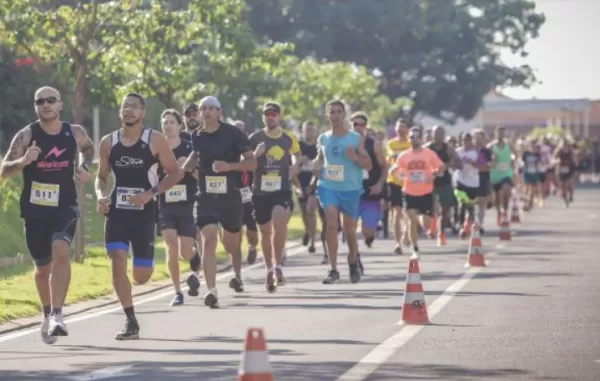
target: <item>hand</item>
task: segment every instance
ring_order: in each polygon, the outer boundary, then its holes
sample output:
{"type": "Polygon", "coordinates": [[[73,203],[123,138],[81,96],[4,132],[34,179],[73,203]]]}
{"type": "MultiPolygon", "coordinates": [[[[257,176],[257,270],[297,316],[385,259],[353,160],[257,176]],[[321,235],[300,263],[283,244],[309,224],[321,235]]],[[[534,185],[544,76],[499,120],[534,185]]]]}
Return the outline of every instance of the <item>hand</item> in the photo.
{"type": "Polygon", "coordinates": [[[258,157],[262,155],[265,152],[266,146],[264,142],[262,142],[258,144],[254,152],[256,157],[258,157]]]}
{"type": "Polygon", "coordinates": [[[217,173],[224,172],[229,172],[231,169],[231,164],[223,161],[214,161],[213,166],[213,171],[217,173]]]}
{"type": "Polygon", "coordinates": [[[24,165],[28,165],[34,161],[38,159],[40,152],[41,154],[41,149],[36,145],[36,141],[33,141],[31,146],[27,148],[26,152],[23,157],[22,160],[24,165]]]}
{"type": "Polygon", "coordinates": [[[97,212],[102,215],[106,215],[109,212],[110,208],[109,204],[110,202],[109,198],[105,197],[104,197],[97,199],[97,212]]]}
{"type": "Polygon", "coordinates": [[[130,200],[130,204],[134,206],[142,206],[146,204],[152,200],[153,196],[152,192],[150,191],[145,191],[131,196],[130,200]]]}
{"type": "Polygon", "coordinates": [[[75,175],[76,179],[82,182],[87,183],[91,181],[92,179],[92,177],[90,173],[81,167],[76,169],[75,175]]]}
{"type": "Polygon", "coordinates": [[[356,151],[356,148],[352,147],[347,147],[345,151],[346,156],[351,160],[356,161],[358,160],[358,155],[356,151]]]}
{"type": "Polygon", "coordinates": [[[383,188],[383,184],[381,183],[377,183],[370,188],[370,195],[378,195],[382,193],[383,188]]]}

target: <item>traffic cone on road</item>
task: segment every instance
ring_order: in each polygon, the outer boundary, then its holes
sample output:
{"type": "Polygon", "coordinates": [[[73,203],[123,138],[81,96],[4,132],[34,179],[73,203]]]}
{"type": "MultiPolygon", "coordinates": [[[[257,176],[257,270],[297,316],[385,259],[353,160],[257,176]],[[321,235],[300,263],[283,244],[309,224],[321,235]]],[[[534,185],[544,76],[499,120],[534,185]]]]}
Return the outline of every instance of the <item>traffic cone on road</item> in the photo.
{"type": "Polygon", "coordinates": [[[476,222],[473,226],[472,231],[469,247],[467,261],[465,267],[485,267],[485,261],[483,252],[482,247],[482,243],[478,224],[476,222]]]}
{"type": "Polygon", "coordinates": [[[244,350],[238,373],[238,381],[274,381],[273,371],[269,361],[263,330],[259,328],[248,328],[244,350]]]}
{"type": "Polygon", "coordinates": [[[509,222],[506,213],[503,213],[502,220],[500,225],[499,234],[499,239],[505,241],[510,241],[511,239],[511,232],[509,222]]]}
{"type": "Polygon", "coordinates": [[[520,218],[520,214],[518,202],[518,200],[515,196],[513,199],[511,214],[511,223],[519,223],[521,222],[520,218]]]}
{"type": "Polygon", "coordinates": [[[404,295],[404,299],[402,311],[402,320],[405,324],[418,325],[425,325],[429,323],[429,320],[421,278],[418,260],[414,259],[410,259],[404,295]]]}

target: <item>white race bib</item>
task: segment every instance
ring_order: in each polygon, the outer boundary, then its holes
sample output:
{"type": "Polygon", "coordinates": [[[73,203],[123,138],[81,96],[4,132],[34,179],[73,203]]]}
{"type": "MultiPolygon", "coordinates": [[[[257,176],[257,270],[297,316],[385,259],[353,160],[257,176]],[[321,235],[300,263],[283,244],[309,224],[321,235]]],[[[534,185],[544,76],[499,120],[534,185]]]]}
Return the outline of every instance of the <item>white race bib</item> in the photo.
{"type": "Polygon", "coordinates": [[[183,202],[187,202],[187,188],[185,184],[178,184],[169,189],[165,194],[165,201],[168,203],[183,202]]]}
{"type": "Polygon", "coordinates": [[[144,192],[144,188],[117,187],[116,192],[116,205],[117,209],[140,210],[144,210],[144,205],[136,206],[132,205],[130,202],[131,197],[136,194],[144,192]]]}
{"type": "Polygon", "coordinates": [[[538,173],[538,170],[536,166],[531,166],[531,165],[526,167],[526,172],[530,174],[534,174],[538,173]]]}
{"type": "Polygon", "coordinates": [[[263,175],[261,179],[261,190],[266,192],[270,192],[279,191],[281,188],[281,176],[273,175],[263,175]]]}
{"type": "Polygon", "coordinates": [[[411,183],[424,183],[425,181],[425,173],[421,171],[410,171],[409,174],[411,183]]]}
{"type": "Polygon", "coordinates": [[[224,176],[205,176],[206,192],[213,194],[227,194],[227,178],[224,176]]]}
{"type": "Polygon", "coordinates": [[[42,206],[57,207],[59,204],[59,194],[60,186],[57,184],[49,184],[39,183],[34,181],[31,185],[30,203],[33,204],[42,206]]]}
{"type": "Polygon", "coordinates": [[[314,165],[313,161],[309,160],[308,162],[304,163],[301,167],[301,171],[304,172],[312,172],[314,167],[314,165]]]}
{"type": "Polygon", "coordinates": [[[509,164],[504,162],[501,162],[496,164],[496,169],[499,171],[505,171],[509,170],[509,164]]]}
{"type": "Polygon", "coordinates": [[[252,197],[252,193],[250,187],[245,187],[240,189],[242,200],[243,203],[247,203],[251,201],[252,197]]]}
{"type": "Polygon", "coordinates": [[[329,165],[325,168],[326,174],[326,179],[330,180],[331,181],[344,181],[344,167],[341,165],[329,165]]]}
{"type": "Polygon", "coordinates": [[[362,178],[363,180],[367,180],[369,177],[369,172],[366,170],[362,170],[362,178]]]}
{"type": "Polygon", "coordinates": [[[560,167],[559,171],[561,175],[562,174],[568,174],[570,171],[570,167],[566,167],[562,166],[564,167],[560,167]]]}

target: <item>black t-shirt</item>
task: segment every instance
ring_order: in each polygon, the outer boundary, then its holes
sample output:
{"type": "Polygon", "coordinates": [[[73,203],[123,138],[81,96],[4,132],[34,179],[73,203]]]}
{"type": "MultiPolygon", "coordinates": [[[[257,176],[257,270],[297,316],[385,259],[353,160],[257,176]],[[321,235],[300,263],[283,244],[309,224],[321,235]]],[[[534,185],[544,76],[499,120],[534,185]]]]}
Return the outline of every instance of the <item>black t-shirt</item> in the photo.
{"type": "Polygon", "coordinates": [[[299,142],[300,147],[300,151],[302,156],[306,156],[309,160],[309,162],[301,166],[300,171],[298,175],[298,179],[302,187],[305,187],[309,185],[313,175],[312,168],[313,167],[312,162],[317,156],[317,144],[310,144],[304,141],[299,142]]]}
{"type": "Polygon", "coordinates": [[[522,160],[524,164],[524,173],[529,174],[536,174],[539,172],[539,168],[540,158],[541,158],[540,153],[535,152],[525,151],[522,155],[522,160]]]}
{"type": "Polygon", "coordinates": [[[193,149],[197,156],[199,161],[198,176],[198,190],[200,194],[205,193],[219,195],[233,192],[239,190],[241,186],[241,179],[240,172],[234,171],[219,173],[214,172],[213,165],[215,161],[223,161],[229,163],[239,163],[242,155],[250,150],[250,143],[248,137],[236,127],[226,123],[220,122],[219,128],[213,132],[208,132],[204,129],[200,129],[194,132],[192,136],[192,143],[193,149]]]}

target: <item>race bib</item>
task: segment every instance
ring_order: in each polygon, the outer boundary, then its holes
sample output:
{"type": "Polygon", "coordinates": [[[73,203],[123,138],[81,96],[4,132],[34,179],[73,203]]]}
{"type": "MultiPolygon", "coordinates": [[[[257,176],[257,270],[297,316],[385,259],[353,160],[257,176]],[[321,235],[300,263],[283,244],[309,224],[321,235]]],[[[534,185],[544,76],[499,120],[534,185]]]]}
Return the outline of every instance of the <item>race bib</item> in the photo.
{"type": "Polygon", "coordinates": [[[186,202],[187,200],[187,189],[185,184],[179,184],[174,186],[165,193],[165,199],[167,203],[182,202],[186,202]]]}
{"type": "Polygon", "coordinates": [[[499,171],[506,171],[510,169],[510,167],[508,163],[502,162],[496,164],[496,169],[499,171]]]}
{"type": "Polygon", "coordinates": [[[240,189],[242,200],[243,203],[247,203],[251,201],[252,197],[252,193],[250,187],[245,187],[240,189]]]}
{"type": "Polygon", "coordinates": [[[330,180],[331,181],[343,181],[344,179],[344,167],[341,165],[330,165],[325,168],[326,174],[326,179],[330,180]]]}
{"type": "Polygon", "coordinates": [[[30,203],[33,204],[42,206],[57,207],[59,204],[59,194],[60,186],[57,184],[47,184],[35,182],[32,182],[31,186],[30,203]]]}
{"type": "Polygon", "coordinates": [[[314,162],[309,160],[308,162],[304,163],[301,167],[301,171],[304,172],[312,172],[314,167],[314,162]]]}
{"type": "Polygon", "coordinates": [[[227,194],[227,178],[224,176],[205,176],[206,192],[212,194],[227,194]]]}
{"type": "Polygon", "coordinates": [[[424,183],[425,181],[425,176],[424,172],[420,171],[411,171],[409,174],[411,183],[424,183]]]}
{"type": "Polygon", "coordinates": [[[570,167],[560,167],[559,170],[560,174],[568,174],[570,171],[570,167]]]}
{"type": "Polygon", "coordinates": [[[270,192],[279,191],[281,188],[281,176],[271,175],[263,175],[261,179],[261,190],[266,192],[270,192]]]}
{"type": "Polygon", "coordinates": [[[538,173],[538,171],[537,167],[533,166],[529,166],[526,168],[526,172],[530,174],[538,173]]]}
{"type": "Polygon", "coordinates": [[[131,197],[136,194],[144,192],[144,188],[142,188],[117,187],[116,192],[116,205],[117,209],[138,210],[144,210],[144,205],[136,206],[132,205],[130,201],[131,197]]]}
{"type": "Polygon", "coordinates": [[[366,170],[362,170],[362,178],[363,180],[367,180],[369,177],[369,172],[366,170]]]}

